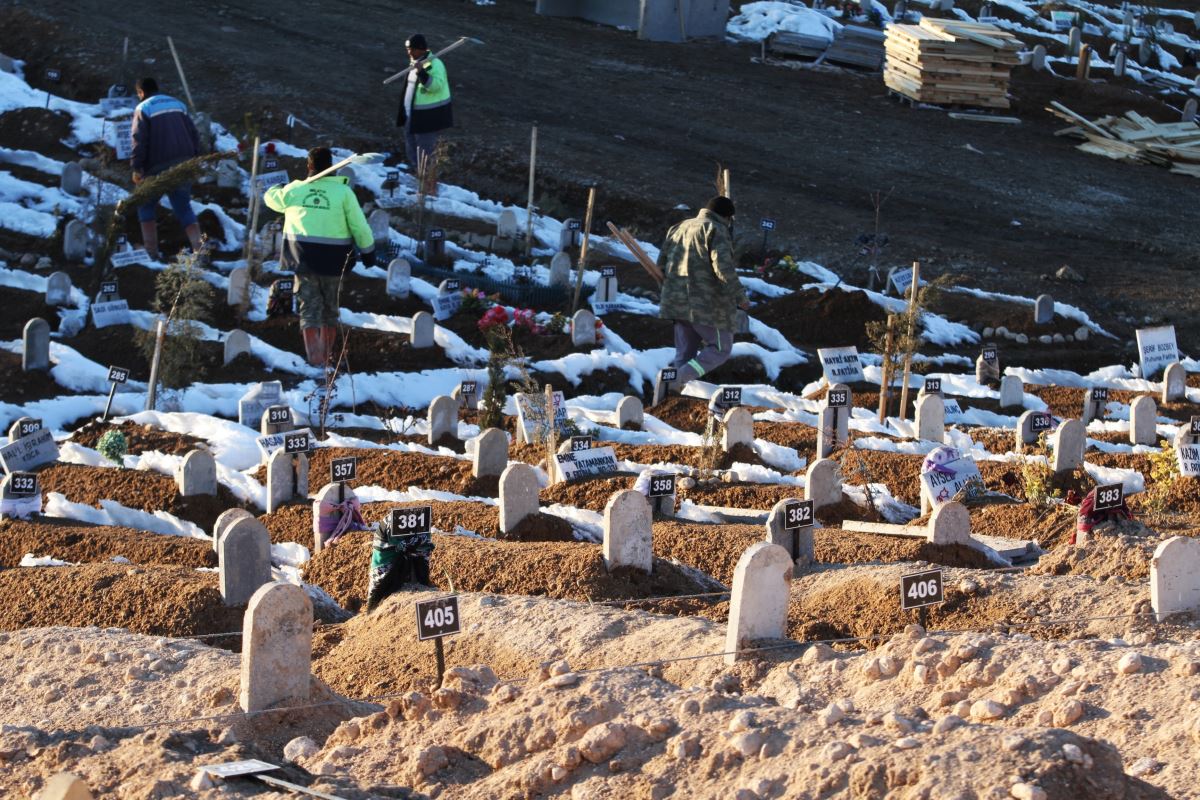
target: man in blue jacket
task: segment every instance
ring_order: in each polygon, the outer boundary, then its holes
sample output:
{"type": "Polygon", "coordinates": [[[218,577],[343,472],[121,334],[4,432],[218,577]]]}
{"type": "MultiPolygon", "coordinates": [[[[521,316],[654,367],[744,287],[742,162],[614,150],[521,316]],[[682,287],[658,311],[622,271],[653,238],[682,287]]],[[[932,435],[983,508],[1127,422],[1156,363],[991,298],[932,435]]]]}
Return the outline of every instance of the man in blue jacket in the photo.
{"type": "MultiPolygon", "coordinates": [[[[133,152],[131,162],[133,184],[140,184],[145,178],[159,174],[200,154],[198,133],[182,102],[159,92],[155,78],[142,78],[135,84],[139,103],[135,110],[132,125],[133,152]]],[[[191,209],[190,182],[168,191],[167,197],[176,218],[188,237],[193,252],[200,252],[201,234],[196,215],[191,209]]],[[[152,259],[159,260],[159,251],[156,212],[161,196],[157,196],[137,209],[145,248],[152,259]]]]}

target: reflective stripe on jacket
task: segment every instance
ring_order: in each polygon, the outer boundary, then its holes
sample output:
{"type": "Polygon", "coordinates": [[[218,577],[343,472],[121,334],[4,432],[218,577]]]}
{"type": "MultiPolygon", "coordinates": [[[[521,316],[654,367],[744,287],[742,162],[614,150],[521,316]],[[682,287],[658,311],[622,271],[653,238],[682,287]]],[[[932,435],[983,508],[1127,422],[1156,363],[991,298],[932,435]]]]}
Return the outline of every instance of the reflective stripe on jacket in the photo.
{"type": "Polygon", "coordinates": [[[184,104],[175,98],[160,93],[147,98],[136,107],[132,121],[131,134],[133,145],[131,163],[134,172],[152,176],[199,155],[200,149],[198,134],[184,104]]]}
{"type": "MultiPolygon", "coordinates": [[[[453,123],[451,92],[444,62],[433,56],[428,56],[423,62],[427,73],[424,83],[418,82],[412,104],[411,133],[431,133],[452,127],[453,123]]],[[[404,127],[408,121],[408,113],[402,95],[397,121],[397,127],[404,127]]]]}
{"type": "Polygon", "coordinates": [[[660,252],[658,262],[664,276],[659,317],[712,326],[722,331],[732,331],[736,325],[737,306],[745,301],[745,292],[736,273],[730,231],[730,220],[705,209],[692,219],[686,220],[670,229],[660,252]]]}
{"type": "Polygon", "coordinates": [[[361,207],[346,178],[339,176],[328,176],[309,183],[298,181],[268,189],[264,195],[264,203],[271,209],[284,214],[282,268],[295,271],[332,275],[342,274],[356,246],[360,253],[374,252],[374,238],[361,207]]]}

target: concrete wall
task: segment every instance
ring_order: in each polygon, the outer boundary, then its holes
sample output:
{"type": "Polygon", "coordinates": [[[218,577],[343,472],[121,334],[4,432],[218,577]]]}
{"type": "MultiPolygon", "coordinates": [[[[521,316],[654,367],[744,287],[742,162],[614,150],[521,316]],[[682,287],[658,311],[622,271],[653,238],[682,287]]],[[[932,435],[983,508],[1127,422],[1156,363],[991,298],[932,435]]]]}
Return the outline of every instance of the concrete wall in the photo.
{"type": "Polygon", "coordinates": [[[729,0],[537,0],[536,12],[543,15],[575,17],[598,23],[638,30],[639,38],[653,41],[680,42],[684,29],[688,38],[723,37],[729,14],[729,0]],[[682,7],[685,24],[680,25],[680,7],[682,7]]]}

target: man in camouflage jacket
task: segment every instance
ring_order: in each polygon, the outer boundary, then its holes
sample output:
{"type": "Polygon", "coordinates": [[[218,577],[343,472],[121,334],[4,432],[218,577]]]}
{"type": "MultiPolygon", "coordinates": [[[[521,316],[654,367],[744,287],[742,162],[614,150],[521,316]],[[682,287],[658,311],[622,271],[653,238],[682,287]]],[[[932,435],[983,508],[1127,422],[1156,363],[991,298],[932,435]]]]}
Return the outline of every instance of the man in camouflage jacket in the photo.
{"type": "Polygon", "coordinates": [[[715,197],[694,217],[670,228],[657,261],[664,277],[660,303],[660,318],[674,320],[675,357],[670,365],[679,371],[673,386],[681,387],[691,380],[704,376],[727,360],[731,352],[738,308],[747,309],[749,304],[735,269],[730,229],[735,210],[734,204],[727,197],[715,197]]]}

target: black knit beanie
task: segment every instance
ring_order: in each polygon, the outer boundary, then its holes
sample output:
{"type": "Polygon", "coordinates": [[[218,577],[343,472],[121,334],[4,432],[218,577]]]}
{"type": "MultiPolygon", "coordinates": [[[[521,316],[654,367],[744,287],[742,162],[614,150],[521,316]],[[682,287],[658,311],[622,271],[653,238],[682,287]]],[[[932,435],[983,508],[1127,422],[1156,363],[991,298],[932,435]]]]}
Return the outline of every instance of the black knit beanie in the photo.
{"type": "Polygon", "coordinates": [[[709,200],[706,206],[706,209],[726,218],[733,218],[736,212],[734,204],[728,197],[722,196],[717,196],[709,200]]]}

